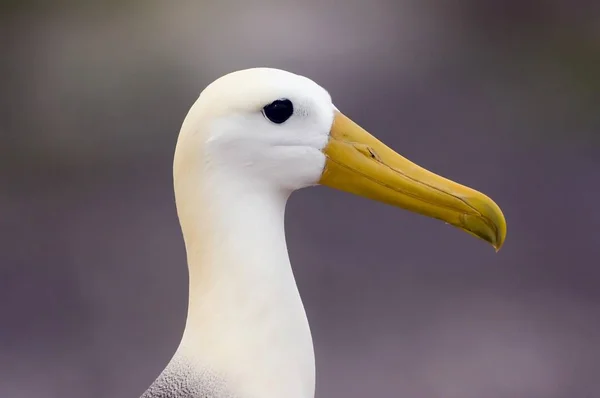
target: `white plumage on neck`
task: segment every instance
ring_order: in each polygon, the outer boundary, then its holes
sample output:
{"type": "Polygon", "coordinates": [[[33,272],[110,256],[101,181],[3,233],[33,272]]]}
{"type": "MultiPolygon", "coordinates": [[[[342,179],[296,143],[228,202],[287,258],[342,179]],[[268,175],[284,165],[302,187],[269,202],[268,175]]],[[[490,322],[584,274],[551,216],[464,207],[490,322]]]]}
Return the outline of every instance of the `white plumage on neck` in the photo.
{"type": "Polygon", "coordinates": [[[231,389],[244,397],[288,397],[308,398],[314,396],[315,370],[312,340],[306,315],[296,286],[287,251],[284,232],[284,213],[287,196],[282,192],[251,189],[250,185],[242,182],[229,181],[217,189],[206,187],[202,202],[211,213],[198,215],[198,220],[204,220],[205,224],[186,226],[199,231],[185,231],[185,235],[201,233],[198,240],[189,242],[187,249],[189,253],[190,293],[187,322],[179,352],[201,370],[208,369],[223,375],[231,385],[231,389]],[[210,250],[205,246],[209,241],[211,245],[210,250]]]}
{"type": "MultiPolygon", "coordinates": [[[[291,94],[308,92],[307,99],[323,102],[305,120],[306,125],[291,126],[283,131],[272,126],[257,112],[236,112],[236,106],[230,106],[228,114],[221,111],[225,104],[219,102],[218,95],[208,87],[191,109],[180,132],[174,160],[174,180],[177,208],[186,246],[189,272],[189,304],[186,328],[176,357],[189,363],[200,373],[210,372],[222,377],[233,394],[243,398],[313,398],[315,388],[315,365],[311,333],[289,260],[284,230],[284,216],[287,199],[293,190],[316,184],[323,170],[325,158],[321,150],[326,143],[333,118],[333,107],[326,92],[305,78],[290,79],[291,73],[284,77],[301,88],[291,94]]],[[[256,86],[269,87],[270,83],[246,79],[247,90],[257,91],[256,86]]],[[[277,98],[277,92],[269,92],[268,96],[277,98]]],[[[302,105],[304,98],[299,97],[296,102],[302,105]]],[[[236,86],[237,91],[244,92],[244,87],[236,86]]]]}

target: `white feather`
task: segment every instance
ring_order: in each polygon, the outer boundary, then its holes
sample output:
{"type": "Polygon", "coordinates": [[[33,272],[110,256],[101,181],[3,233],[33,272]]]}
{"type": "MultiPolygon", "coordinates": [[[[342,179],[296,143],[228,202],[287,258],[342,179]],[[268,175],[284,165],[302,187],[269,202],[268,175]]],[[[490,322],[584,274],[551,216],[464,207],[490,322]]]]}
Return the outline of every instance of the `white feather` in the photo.
{"type": "Polygon", "coordinates": [[[286,245],[284,229],[284,214],[286,202],[292,191],[318,183],[326,161],[321,149],[326,145],[335,109],[327,92],[309,79],[279,70],[260,68],[236,72],[219,79],[206,88],[192,107],[183,124],[177,144],[174,163],[174,179],[177,207],[187,251],[190,281],[190,294],[187,325],[176,357],[186,359],[199,373],[207,370],[223,376],[232,393],[243,398],[313,398],[315,386],[315,369],[312,339],[304,308],[293,276],[286,245]],[[261,112],[264,106],[280,98],[291,99],[295,112],[288,121],[279,125],[268,121],[261,112]]]}

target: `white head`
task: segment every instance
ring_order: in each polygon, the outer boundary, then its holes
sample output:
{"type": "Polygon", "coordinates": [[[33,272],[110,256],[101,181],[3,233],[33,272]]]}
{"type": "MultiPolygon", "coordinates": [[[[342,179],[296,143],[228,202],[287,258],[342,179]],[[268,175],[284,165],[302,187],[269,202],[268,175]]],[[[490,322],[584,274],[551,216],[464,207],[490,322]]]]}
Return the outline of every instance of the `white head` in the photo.
{"type": "Polygon", "coordinates": [[[323,172],[326,158],[322,151],[327,144],[334,117],[335,108],[327,91],[309,79],[284,71],[265,68],[256,68],[228,74],[215,81],[207,87],[191,110],[185,124],[193,124],[194,128],[183,128],[179,139],[178,154],[183,152],[181,159],[190,156],[203,159],[205,167],[218,170],[230,178],[240,179],[260,186],[290,191],[317,184],[323,172]]]}

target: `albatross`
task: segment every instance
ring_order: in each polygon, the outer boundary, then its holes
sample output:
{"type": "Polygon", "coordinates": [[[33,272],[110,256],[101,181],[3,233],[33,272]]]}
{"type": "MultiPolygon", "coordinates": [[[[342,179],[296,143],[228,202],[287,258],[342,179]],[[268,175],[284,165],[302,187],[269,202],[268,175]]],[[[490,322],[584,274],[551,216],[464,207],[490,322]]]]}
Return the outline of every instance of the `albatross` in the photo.
{"type": "Polygon", "coordinates": [[[180,344],[164,370],[143,394],[141,398],[190,398],[213,397],[264,398],[313,398],[315,393],[315,361],[312,338],[306,314],[294,277],[288,254],[284,229],[284,213],[288,198],[294,190],[317,185],[323,185],[441,220],[486,241],[499,251],[506,237],[506,222],[500,207],[486,195],[430,172],[398,154],[338,110],[327,91],[308,78],[282,70],[267,68],[253,68],[227,74],[208,85],[193,104],[183,122],[177,141],[173,164],[174,189],[177,212],[186,248],[189,277],[189,298],[186,324],[180,344]]]}

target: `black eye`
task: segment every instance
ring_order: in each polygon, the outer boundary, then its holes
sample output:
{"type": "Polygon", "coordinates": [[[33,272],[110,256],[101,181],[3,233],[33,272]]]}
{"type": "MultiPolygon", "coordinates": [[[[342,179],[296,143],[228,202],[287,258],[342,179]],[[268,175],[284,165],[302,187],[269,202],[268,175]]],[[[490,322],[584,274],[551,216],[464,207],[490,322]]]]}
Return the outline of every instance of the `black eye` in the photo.
{"type": "Polygon", "coordinates": [[[272,122],[278,124],[283,123],[290,118],[294,111],[292,102],[287,99],[279,99],[264,107],[263,110],[264,115],[272,122]]]}

